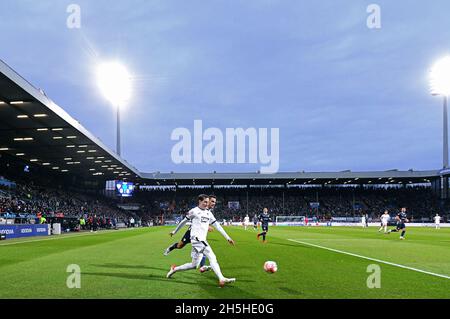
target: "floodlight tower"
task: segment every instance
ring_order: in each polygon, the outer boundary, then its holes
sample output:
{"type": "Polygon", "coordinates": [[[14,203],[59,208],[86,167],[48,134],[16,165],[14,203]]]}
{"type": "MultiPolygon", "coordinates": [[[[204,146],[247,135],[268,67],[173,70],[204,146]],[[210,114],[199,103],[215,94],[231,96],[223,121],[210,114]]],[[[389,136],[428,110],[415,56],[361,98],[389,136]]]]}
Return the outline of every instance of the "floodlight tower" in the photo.
{"type": "Polygon", "coordinates": [[[114,61],[112,62],[106,62],[99,65],[97,69],[97,82],[100,89],[106,99],[116,108],[117,116],[116,154],[121,155],[120,130],[120,110],[131,97],[131,78],[126,68],[120,63],[114,61]]]}
{"type": "MultiPolygon", "coordinates": [[[[431,69],[430,78],[430,82],[431,94],[435,96],[443,96],[443,169],[445,170],[449,168],[448,143],[448,122],[447,107],[448,97],[450,94],[450,56],[447,55],[435,63],[431,69]]],[[[438,183],[435,187],[440,190],[440,197],[444,200],[448,198],[449,188],[449,178],[444,171],[438,183]]]]}
{"type": "Polygon", "coordinates": [[[443,168],[445,169],[449,168],[448,147],[448,124],[447,107],[448,97],[450,94],[450,56],[446,56],[438,61],[434,64],[431,70],[430,77],[430,82],[431,94],[435,96],[443,96],[443,168]]]}

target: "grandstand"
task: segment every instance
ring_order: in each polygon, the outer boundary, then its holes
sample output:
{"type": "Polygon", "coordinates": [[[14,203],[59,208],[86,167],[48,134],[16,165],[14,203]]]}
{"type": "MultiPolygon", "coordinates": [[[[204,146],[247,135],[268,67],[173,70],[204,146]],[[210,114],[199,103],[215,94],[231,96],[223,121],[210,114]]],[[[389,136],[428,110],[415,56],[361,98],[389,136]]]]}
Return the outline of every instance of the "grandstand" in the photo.
{"type": "Polygon", "coordinates": [[[377,220],[384,209],[389,209],[392,213],[402,206],[406,206],[413,219],[417,221],[431,221],[431,217],[438,213],[443,214],[443,208],[440,201],[430,188],[424,187],[392,188],[388,189],[368,187],[363,188],[321,187],[304,188],[298,187],[282,188],[252,187],[248,189],[228,187],[211,189],[183,188],[153,189],[137,193],[135,199],[141,203],[146,211],[156,212],[169,218],[173,215],[178,215],[185,212],[195,205],[195,197],[199,192],[213,193],[217,196],[218,202],[215,209],[215,217],[230,219],[236,222],[241,221],[246,214],[253,216],[260,213],[264,207],[268,207],[271,216],[310,216],[322,221],[331,220],[332,216],[347,217],[357,217],[367,213],[372,220],[377,220]],[[230,205],[232,203],[239,203],[238,207],[230,205]]]}
{"type": "Polygon", "coordinates": [[[309,215],[325,221],[333,216],[358,216],[365,212],[375,219],[385,207],[395,209],[400,205],[407,205],[415,218],[427,220],[437,212],[448,216],[446,202],[448,195],[448,170],[408,171],[393,170],[369,172],[282,172],[274,174],[248,173],[179,173],[141,172],[107,147],[47,96],[43,91],[34,87],[0,60],[0,174],[3,178],[2,211],[20,214],[41,212],[54,216],[63,214],[67,217],[77,218],[85,212],[125,220],[132,215],[144,221],[153,221],[154,216],[170,217],[183,212],[192,205],[192,199],[202,186],[204,192],[217,194],[219,198],[218,216],[238,221],[246,214],[254,215],[267,205],[273,215],[309,215]],[[105,182],[113,180],[131,181],[139,187],[135,197],[130,199],[106,197],[105,182]],[[229,208],[228,202],[239,202],[239,208],[229,208]],[[126,210],[126,204],[132,204],[134,210],[126,210]],[[18,184],[17,188],[11,191],[11,184],[18,184]],[[320,206],[312,208],[311,203],[317,202],[320,206]]]}

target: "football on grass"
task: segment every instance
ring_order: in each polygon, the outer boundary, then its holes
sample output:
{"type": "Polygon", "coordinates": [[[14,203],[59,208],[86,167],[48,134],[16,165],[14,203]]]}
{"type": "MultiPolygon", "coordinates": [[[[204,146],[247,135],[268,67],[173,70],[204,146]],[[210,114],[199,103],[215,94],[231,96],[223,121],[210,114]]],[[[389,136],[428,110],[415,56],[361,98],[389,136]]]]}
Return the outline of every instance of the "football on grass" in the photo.
{"type": "Polygon", "coordinates": [[[277,267],[278,269],[276,262],[272,261],[266,261],[264,265],[264,270],[269,273],[273,273],[277,272],[277,267]]]}

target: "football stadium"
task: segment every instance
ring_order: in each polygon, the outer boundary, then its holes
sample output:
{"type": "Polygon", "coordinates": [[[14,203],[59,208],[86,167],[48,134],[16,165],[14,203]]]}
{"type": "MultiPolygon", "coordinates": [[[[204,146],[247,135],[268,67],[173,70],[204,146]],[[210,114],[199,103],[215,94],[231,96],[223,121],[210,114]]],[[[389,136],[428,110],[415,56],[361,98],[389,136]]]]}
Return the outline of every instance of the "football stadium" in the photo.
{"type": "MultiPolygon", "coordinates": [[[[101,141],[94,124],[87,128],[68,111],[64,101],[65,92],[58,92],[58,101],[32,82],[36,75],[25,68],[19,73],[7,61],[0,60],[0,245],[1,299],[364,299],[450,299],[450,216],[447,114],[447,97],[450,93],[450,57],[436,63],[431,83],[434,102],[444,101],[444,139],[436,138],[444,153],[426,154],[443,162],[434,169],[327,170],[318,171],[279,169],[269,172],[266,166],[252,171],[239,168],[236,172],[219,169],[229,154],[227,149],[219,157],[200,148],[203,158],[184,160],[190,167],[166,172],[141,170],[127,161],[125,137],[121,153],[120,107],[114,115],[116,148],[101,141]],[[206,155],[211,155],[217,165],[211,171],[206,155]],[[196,162],[202,168],[190,170],[196,162]]],[[[127,72],[118,65],[106,65],[103,91],[108,101],[127,100],[127,72]]],[[[233,149],[249,150],[250,163],[253,131],[238,129],[223,134],[221,144],[233,149]]],[[[159,145],[150,150],[135,149],[135,153],[145,152],[147,159],[156,165],[176,160],[157,156],[159,145]]],[[[142,131],[138,139],[151,139],[151,124],[142,131]]],[[[405,156],[406,167],[416,159],[405,156]]],[[[356,136],[350,147],[360,142],[356,136]]],[[[194,142],[188,149],[198,149],[194,142]]],[[[440,122],[431,124],[442,129],[440,122]]],[[[382,163],[385,155],[378,154],[382,163]]]]}
{"type": "MultiPolygon", "coordinates": [[[[252,173],[142,173],[106,147],[67,113],[1,61],[1,186],[1,232],[4,240],[0,243],[3,280],[1,298],[184,298],[187,287],[192,298],[450,298],[450,253],[448,246],[450,233],[448,197],[448,178],[445,170],[423,171],[344,172],[318,173],[301,172],[268,174],[252,173]],[[212,194],[218,197],[214,215],[237,244],[231,248],[218,232],[212,232],[209,238],[221,259],[222,269],[238,279],[233,285],[219,291],[214,273],[185,273],[167,279],[166,274],[171,264],[179,264],[189,260],[189,248],[164,256],[163,252],[173,240],[168,235],[195,204],[199,193],[212,194]],[[409,222],[407,240],[400,242],[397,234],[378,233],[381,212],[386,209],[394,215],[400,207],[408,207],[409,222]],[[253,220],[265,207],[269,208],[273,220],[266,244],[256,238],[261,228],[259,218],[255,229],[253,220]],[[382,272],[382,289],[368,289],[367,282],[371,265],[377,265],[382,272]],[[74,270],[70,267],[80,267],[82,289],[69,289],[66,282],[74,270]],[[263,266],[266,261],[274,259],[280,270],[273,274],[265,272],[263,266]],[[437,213],[442,216],[441,229],[437,230],[433,218],[437,213]],[[243,226],[245,216],[252,216],[247,229],[243,226]],[[367,229],[361,218],[367,214],[367,229]]],[[[396,225],[393,217],[389,227],[396,225]]]]}

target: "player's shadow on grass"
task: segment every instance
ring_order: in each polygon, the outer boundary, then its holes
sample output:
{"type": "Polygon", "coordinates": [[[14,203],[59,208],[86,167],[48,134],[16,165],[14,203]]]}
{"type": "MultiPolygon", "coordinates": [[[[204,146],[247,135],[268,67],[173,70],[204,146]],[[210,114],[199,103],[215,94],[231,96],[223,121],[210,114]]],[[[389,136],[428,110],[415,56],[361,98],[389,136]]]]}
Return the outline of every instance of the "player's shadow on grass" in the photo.
{"type": "MultiPolygon", "coordinates": [[[[165,276],[166,272],[167,274],[168,268],[163,268],[153,267],[141,265],[129,265],[115,264],[107,263],[109,264],[98,265],[92,264],[91,266],[104,268],[121,269],[139,269],[154,270],[161,271],[165,276]]],[[[182,272],[184,276],[192,277],[196,277],[198,275],[193,271],[182,272]]],[[[227,267],[227,269],[241,269],[245,268],[249,269],[253,269],[253,267],[247,266],[229,266],[231,267],[227,267]]],[[[253,280],[245,279],[241,279],[240,281],[245,282],[256,282],[253,280]]]]}
{"type": "MultiPolygon", "coordinates": [[[[144,265],[134,265],[118,264],[108,263],[106,264],[93,264],[92,266],[104,268],[123,269],[155,269],[155,268],[154,268],[144,265]]],[[[168,271],[167,269],[157,268],[156,267],[157,270],[163,270],[168,271]]]]}
{"type": "MultiPolygon", "coordinates": [[[[159,272],[161,272],[162,276],[166,276],[165,275],[169,270],[169,268],[164,268],[152,267],[144,265],[130,265],[118,264],[109,263],[100,265],[96,264],[92,264],[91,266],[102,268],[123,269],[136,269],[151,270],[155,270],[159,272]]],[[[193,273],[187,273],[188,277],[195,276],[195,274],[193,273]]]]}
{"type": "MultiPolygon", "coordinates": [[[[161,277],[156,275],[148,274],[115,273],[101,273],[103,272],[95,273],[84,273],[84,274],[96,276],[116,277],[119,278],[135,280],[150,280],[191,284],[199,285],[198,282],[193,283],[172,278],[170,279],[165,278],[165,275],[168,270],[167,268],[152,267],[144,265],[133,265],[121,264],[107,263],[105,264],[92,264],[92,266],[97,267],[103,268],[122,269],[137,269],[154,270],[162,272],[161,277]]],[[[199,275],[196,271],[183,272],[183,276],[194,279],[199,275]]],[[[208,284],[199,284],[203,287],[208,289],[212,287],[218,287],[216,282],[214,279],[214,283],[208,284]]],[[[232,269],[253,268],[248,266],[240,266],[238,267],[232,266],[227,269],[232,269]]],[[[255,282],[255,280],[247,279],[239,279],[239,282],[255,282]]],[[[250,295],[252,296],[247,296],[247,298],[258,298],[254,295],[250,295]]],[[[213,273],[212,276],[216,276],[213,273]]]]}
{"type": "MultiPolygon", "coordinates": [[[[168,284],[173,283],[190,285],[199,287],[203,289],[210,295],[215,298],[227,298],[231,297],[226,293],[231,291],[233,292],[232,299],[239,295],[239,298],[258,299],[262,298],[247,291],[245,291],[233,285],[220,289],[217,284],[217,281],[215,280],[205,283],[206,282],[199,283],[197,280],[189,281],[180,280],[175,278],[167,279],[168,278],[153,275],[141,274],[117,273],[86,272],[83,272],[83,275],[92,276],[112,277],[130,280],[160,281],[168,284]]],[[[241,282],[247,282],[252,280],[238,280],[241,282]]]]}
{"type": "MultiPolygon", "coordinates": [[[[196,282],[185,281],[171,278],[172,279],[168,279],[163,276],[157,276],[149,274],[141,274],[119,273],[112,273],[92,272],[83,272],[83,275],[93,276],[112,277],[124,279],[135,280],[158,281],[162,281],[168,283],[179,283],[193,285],[198,285],[198,283],[196,282]]],[[[215,284],[211,283],[212,284],[206,284],[206,286],[210,286],[215,287],[215,284]]]]}

